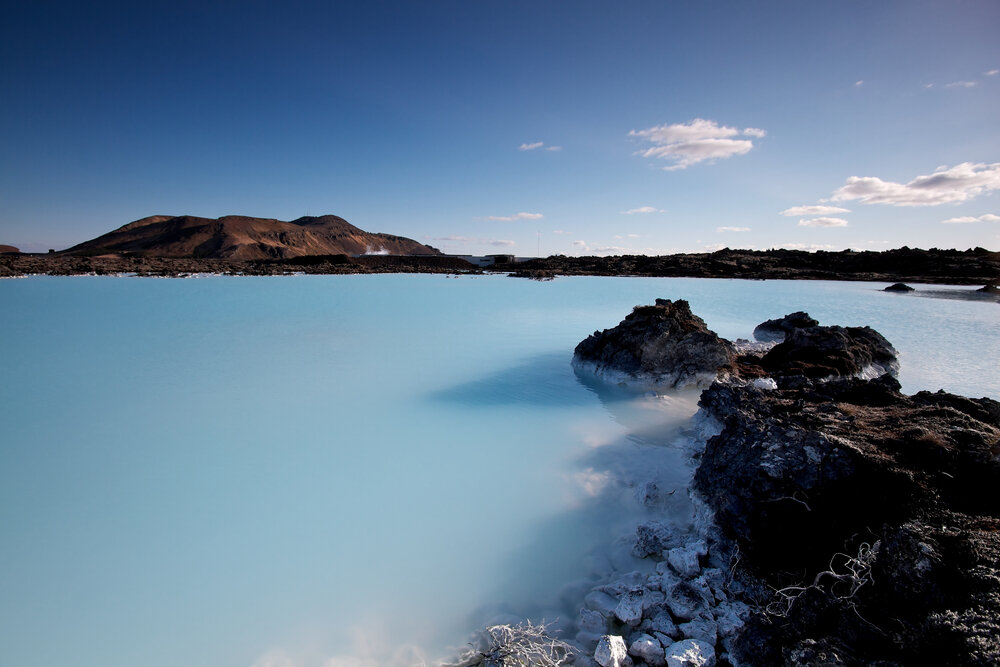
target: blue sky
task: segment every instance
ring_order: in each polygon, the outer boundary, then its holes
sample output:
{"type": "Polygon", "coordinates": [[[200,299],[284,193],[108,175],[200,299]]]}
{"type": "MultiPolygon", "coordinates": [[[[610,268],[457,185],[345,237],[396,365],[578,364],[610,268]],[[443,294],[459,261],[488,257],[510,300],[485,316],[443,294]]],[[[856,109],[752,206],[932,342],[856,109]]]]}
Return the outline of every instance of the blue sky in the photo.
{"type": "Polygon", "coordinates": [[[69,246],[149,214],[250,215],[288,220],[304,215],[337,214],[364,229],[406,235],[454,253],[579,254],[660,253],[734,248],[883,249],[894,247],[1000,247],[1000,2],[989,0],[842,2],[463,2],[332,2],[6,3],[0,21],[0,242],[35,251],[69,246]]]}

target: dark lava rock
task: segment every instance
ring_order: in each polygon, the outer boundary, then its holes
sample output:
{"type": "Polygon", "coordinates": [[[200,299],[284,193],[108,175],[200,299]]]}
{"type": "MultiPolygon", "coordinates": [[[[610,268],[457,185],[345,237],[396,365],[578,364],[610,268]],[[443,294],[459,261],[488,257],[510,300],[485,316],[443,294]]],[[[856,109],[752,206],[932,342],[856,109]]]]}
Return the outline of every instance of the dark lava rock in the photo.
{"type": "Polygon", "coordinates": [[[992,293],[1000,293],[1000,286],[995,283],[990,283],[981,288],[978,289],[977,292],[992,293]]]}
{"type": "Polygon", "coordinates": [[[753,331],[753,335],[756,340],[768,342],[773,341],[783,341],[788,333],[795,329],[816,326],[818,322],[803,311],[798,311],[779,318],[766,321],[758,325],[753,331]]]}
{"type": "Polygon", "coordinates": [[[778,344],[763,356],[759,364],[770,374],[781,376],[801,375],[812,378],[861,376],[874,377],[885,373],[894,374],[899,370],[895,349],[880,333],[868,327],[811,326],[804,328],[794,328],[787,332],[784,342],[778,344]]]}
{"type": "Polygon", "coordinates": [[[819,382],[801,378],[772,392],[718,382],[702,394],[701,406],[723,424],[722,432],[708,441],[694,480],[695,487],[713,509],[720,528],[741,550],[741,568],[779,592],[750,622],[734,646],[734,656],[744,664],[918,664],[997,664],[1000,660],[1000,497],[994,492],[1000,484],[1000,402],[925,392],[907,398],[890,375],[875,380],[841,379],[819,382]]]}
{"type": "Polygon", "coordinates": [[[882,291],[889,292],[911,292],[915,289],[903,283],[896,283],[887,287],[882,291]]]}
{"type": "Polygon", "coordinates": [[[617,327],[594,333],[575,347],[574,364],[615,379],[670,387],[707,386],[715,380],[720,370],[730,367],[734,359],[732,346],[707,328],[703,320],[693,314],[687,301],[657,299],[653,306],[638,306],[617,327]]]}

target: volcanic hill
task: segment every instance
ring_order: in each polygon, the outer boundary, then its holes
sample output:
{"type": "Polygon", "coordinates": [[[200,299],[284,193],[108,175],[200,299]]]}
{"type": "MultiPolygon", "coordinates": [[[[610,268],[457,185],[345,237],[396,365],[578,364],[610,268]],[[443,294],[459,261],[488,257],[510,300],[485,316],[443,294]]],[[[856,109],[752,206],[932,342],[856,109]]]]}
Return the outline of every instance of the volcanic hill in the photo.
{"type": "Polygon", "coordinates": [[[305,216],[289,222],[271,219],[236,216],[229,216],[213,219],[190,216],[152,216],[137,220],[108,233],[63,251],[68,254],[87,255],[128,252],[153,257],[234,259],[240,260],[281,259],[313,255],[364,254],[419,255],[442,255],[439,250],[405,237],[367,232],[334,215],[325,215],[318,217],[305,216]]]}

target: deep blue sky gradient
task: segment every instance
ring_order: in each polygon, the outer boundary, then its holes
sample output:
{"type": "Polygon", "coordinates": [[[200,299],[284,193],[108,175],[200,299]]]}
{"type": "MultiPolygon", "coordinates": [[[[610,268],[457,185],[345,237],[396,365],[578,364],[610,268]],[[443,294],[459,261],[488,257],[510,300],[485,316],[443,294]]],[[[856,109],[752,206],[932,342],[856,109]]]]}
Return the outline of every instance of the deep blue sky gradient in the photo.
{"type": "Polygon", "coordinates": [[[1000,76],[985,74],[1000,67],[1000,3],[990,0],[905,2],[298,2],[6,3],[0,21],[0,240],[32,251],[72,245],[149,214],[250,215],[291,219],[307,214],[336,213],[365,229],[407,235],[455,252],[545,252],[662,252],[720,247],[939,247],[1000,246],[1000,222],[941,224],[954,216],[1000,215],[1000,199],[989,189],[960,204],[914,207],[846,203],[848,226],[810,229],[778,211],[826,199],[851,176],[872,176],[899,183],[965,162],[992,164],[1000,161],[1000,76]],[[672,171],[635,153],[647,147],[628,132],[698,119],[768,132],[749,153],[672,171]],[[563,150],[518,151],[518,145],[539,141],[563,150]],[[544,217],[506,222],[487,218],[537,213],[544,217]],[[622,215],[645,205],[658,213],[622,215]]]}

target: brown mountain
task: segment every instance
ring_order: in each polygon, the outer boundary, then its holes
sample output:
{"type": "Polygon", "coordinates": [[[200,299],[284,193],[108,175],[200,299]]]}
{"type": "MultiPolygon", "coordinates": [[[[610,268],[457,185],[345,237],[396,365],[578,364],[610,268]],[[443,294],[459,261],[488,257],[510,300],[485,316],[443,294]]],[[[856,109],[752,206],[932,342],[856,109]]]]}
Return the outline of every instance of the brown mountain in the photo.
{"type": "Polygon", "coordinates": [[[439,250],[401,236],[367,232],[334,215],[325,215],[318,217],[302,217],[291,222],[241,216],[228,216],[212,219],[189,216],[151,216],[132,222],[101,236],[73,247],[64,252],[75,254],[90,254],[128,252],[157,257],[219,258],[243,260],[282,259],[310,255],[362,254],[421,255],[441,255],[439,250]]]}
{"type": "Polygon", "coordinates": [[[13,246],[7,245],[0,245],[0,253],[18,253],[20,252],[18,248],[13,246]]]}

